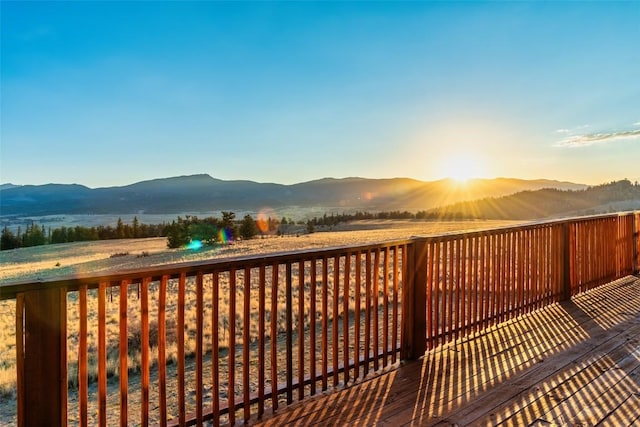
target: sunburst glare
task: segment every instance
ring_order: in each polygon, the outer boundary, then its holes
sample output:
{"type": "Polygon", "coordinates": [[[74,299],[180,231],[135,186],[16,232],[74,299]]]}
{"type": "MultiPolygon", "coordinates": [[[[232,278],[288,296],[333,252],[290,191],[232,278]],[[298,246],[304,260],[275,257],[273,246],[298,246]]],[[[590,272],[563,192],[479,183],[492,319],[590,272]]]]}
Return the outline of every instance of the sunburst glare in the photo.
{"type": "Polygon", "coordinates": [[[444,177],[450,178],[460,183],[464,183],[473,178],[477,178],[486,177],[487,171],[483,160],[480,156],[476,156],[469,154],[462,154],[458,153],[443,160],[441,164],[441,175],[444,177]]]}

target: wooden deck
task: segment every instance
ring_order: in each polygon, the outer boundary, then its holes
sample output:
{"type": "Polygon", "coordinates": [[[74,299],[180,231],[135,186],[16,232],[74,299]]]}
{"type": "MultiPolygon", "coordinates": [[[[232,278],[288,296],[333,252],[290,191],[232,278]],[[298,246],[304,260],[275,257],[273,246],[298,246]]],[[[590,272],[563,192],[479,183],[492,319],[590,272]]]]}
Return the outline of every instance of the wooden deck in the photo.
{"type": "Polygon", "coordinates": [[[429,352],[420,360],[403,364],[397,368],[349,387],[301,402],[254,424],[264,426],[299,425],[352,426],[505,425],[522,426],[579,425],[640,426],[640,278],[630,276],[574,297],[571,301],[558,303],[429,352]]]}

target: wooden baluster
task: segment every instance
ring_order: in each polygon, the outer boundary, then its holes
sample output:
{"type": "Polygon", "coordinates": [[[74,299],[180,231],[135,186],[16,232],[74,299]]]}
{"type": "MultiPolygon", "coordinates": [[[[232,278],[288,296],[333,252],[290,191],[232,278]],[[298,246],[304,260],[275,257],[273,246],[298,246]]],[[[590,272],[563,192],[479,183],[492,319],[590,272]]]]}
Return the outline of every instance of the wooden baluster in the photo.
{"type": "Polygon", "coordinates": [[[159,288],[158,311],[158,380],[159,384],[158,393],[159,404],[160,426],[165,427],[167,424],[167,400],[166,377],[166,299],[167,283],[169,279],[169,275],[162,275],[159,288]]]}
{"type": "Polygon", "coordinates": [[[322,260],[322,390],[325,391],[328,387],[328,312],[328,260],[326,256],[322,260]]]}
{"type": "Polygon", "coordinates": [[[305,371],[304,365],[306,348],[305,347],[305,263],[303,259],[298,262],[298,343],[298,400],[302,400],[304,397],[304,385],[305,379],[304,375],[305,371]]]}
{"type": "Polygon", "coordinates": [[[371,340],[371,317],[372,313],[371,300],[371,290],[372,286],[371,271],[371,255],[370,250],[367,250],[365,257],[365,272],[366,276],[365,281],[365,324],[364,347],[364,375],[366,376],[369,371],[370,352],[371,340]]]}
{"type": "Polygon", "coordinates": [[[362,261],[361,252],[355,252],[355,282],[354,297],[355,299],[354,316],[354,379],[360,378],[360,336],[361,332],[360,328],[361,320],[361,290],[362,282],[361,278],[362,270],[362,261]]]}
{"type": "Polygon", "coordinates": [[[144,427],[149,425],[149,341],[149,323],[148,300],[148,289],[151,277],[144,277],[139,286],[139,292],[141,315],[141,328],[140,332],[141,336],[141,409],[141,423],[144,427]]]}
{"type": "Polygon", "coordinates": [[[228,357],[228,385],[227,389],[228,399],[228,410],[229,424],[234,426],[236,417],[235,398],[235,388],[236,382],[235,378],[236,370],[236,364],[235,360],[236,352],[236,297],[237,288],[236,277],[236,271],[234,267],[229,270],[229,339],[228,346],[229,350],[228,357]]]}
{"type": "MultiPolygon", "coordinates": [[[[398,278],[400,273],[399,258],[399,246],[393,246],[393,302],[392,321],[392,363],[396,363],[397,358],[398,340],[398,307],[399,297],[398,278]]],[[[356,324],[359,324],[360,317],[356,315],[356,324]]],[[[359,302],[359,297],[357,297],[357,301],[359,302]]],[[[358,348],[358,342],[355,347],[358,348]]]]}
{"type": "Polygon", "coordinates": [[[389,293],[388,295],[389,285],[388,275],[389,273],[389,248],[384,248],[383,267],[383,329],[383,340],[382,344],[383,350],[383,367],[388,366],[388,356],[389,348],[388,344],[389,330],[389,293]]]}
{"type": "Polygon", "coordinates": [[[220,398],[219,391],[220,387],[219,372],[220,359],[219,346],[219,342],[220,336],[219,331],[220,327],[219,310],[219,304],[215,302],[220,301],[219,284],[219,272],[215,270],[212,274],[212,312],[211,316],[212,334],[212,392],[213,396],[212,403],[212,411],[213,423],[215,427],[219,427],[220,423],[220,398]]]}
{"type": "MultiPolygon", "coordinates": [[[[266,303],[265,291],[266,285],[266,276],[265,265],[260,265],[259,269],[258,300],[258,319],[259,323],[258,328],[259,339],[258,344],[258,418],[261,418],[264,413],[265,387],[265,353],[266,315],[265,305],[266,303]]],[[[270,337],[273,339],[276,337],[270,337]]]]}
{"type": "Polygon", "coordinates": [[[119,292],[120,335],[119,352],[119,367],[120,389],[120,423],[122,427],[128,426],[128,339],[127,316],[128,288],[129,284],[129,280],[124,280],[120,283],[119,292]]]}
{"type": "Polygon", "coordinates": [[[333,367],[333,387],[337,386],[339,383],[339,305],[339,298],[340,294],[339,289],[340,267],[340,260],[338,255],[336,255],[333,260],[333,285],[332,324],[332,345],[333,367]]]}
{"type": "Polygon", "coordinates": [[[242,335],[243,339],[242,352],[243,360],[242,364],[243,382],[243,412],[245,424],[250,418],[250,349],[250,331],[251,309],[251,268],[245,266],[243,280],[243,294],[244,298],[243,303],[243,328],[242,335]]]}
{"type": "Polygon", "coordinates": [[[271,348],[271,377],[272,399],[272,407],[274,411],[278,409],[278,360],[277,355],[278,351],[277,347],[278,329],[278,298],[279,276],[279,264],[275,261],[272,266],[271,310],[270,322],[271,330],[271,334],[270,338],[271,348]]]}
{"type": "Polygon", "coordinates": [[[350,266],[351,254],[347,253],[344,257],[344,271],[343,294],[342,296],[343,300],[343,346],[342,353],[343,351],[344,379],[345,386],[349,381],[350,376],[349,369],[350,362],[349,361],[349,298],[350,276],[350,266]]]}
{"type": "Polygon", "coordinates": [[[374,253],[373,280],[373,350],[374,348],[373,354],[374,358],[373,360],[374,372],[379,369],[379,357],[380,352],[379,343],[379,333],[380,329],[379,324],[379,277],[380,255],[380,250],[376,249],[374,253]]]}
{"type": "Polygon", "coordinates": [[[293,401],[293,355],[292,332],[293,312],[292,289],[292,266],[290,262],[287,262],[286,267],[286,286],[285,290],[286,304],[286,383],[287,388],[286,392],[287,398],[287,404],[291,404],[293,401]]]}
{"type": "Polygon", "coordinates": [[[317,295],[316,272],[316,260],[314,257],[310,263],[310,316],[309,314],[310,322],[310,355],[309,366],[311,383],[310,384],[310,395],[312,396],[316,394],[316,328],[317,310],[316,305],[317,295]]]}
{"type": "Polygon", "coordinates": [[[199,271],[196,276],[196,422],[201,425],[203,418],[203,337],[204,321],[203,317],[204,313],[203,288],[203,275],[202,271],[199,271]]]}
{"type": "Polygon", "coordinates": [[[180,425],[184,425],[185,421],[185,349],[184,344],[185,322],[185,299],[186,273],[181,273],[179,278],[178,287],[178,316],[177,325],[178,355],[178,401],[179,419],[180,425]]]}
{"type": "Polygon", "coordinates": [[[106,405],[107,393],[107,366],[106,361],[107,357],[106,344],[106,288],[108,283],[100,281],[98,289],[98,403],[99,425],[102,427],[106,427],[107,423],[107,409],[106,405]]]}
{"type": "Polygon", "coordinates": [[[87,342],[87,284],[80,286],[78,293],[79,295],[78,301],[79,309],[79,332],[78,363],[78,393],[79,415],[79,424],[82,426],[87,426],[88,420],[88,387],[87,364],[88,353],[87,342]]]}

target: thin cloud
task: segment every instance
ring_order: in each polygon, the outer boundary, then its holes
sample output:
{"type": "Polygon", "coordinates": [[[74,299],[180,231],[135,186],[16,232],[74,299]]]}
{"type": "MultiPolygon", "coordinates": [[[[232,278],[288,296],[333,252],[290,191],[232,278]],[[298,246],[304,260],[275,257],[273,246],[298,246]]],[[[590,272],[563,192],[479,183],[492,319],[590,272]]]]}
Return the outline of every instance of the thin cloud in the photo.
{"type": "Polygon", "coordinates": [[[601,144],[613,142],[620,140],[640,139],[640,129],[636,130],[632,130],[606,133],[598,133],[578,135],[569,136],[557,142],[555,146],[562,147],[568,147],[572,148],[577,147],[583,147],[597,144],[601,144]]]}

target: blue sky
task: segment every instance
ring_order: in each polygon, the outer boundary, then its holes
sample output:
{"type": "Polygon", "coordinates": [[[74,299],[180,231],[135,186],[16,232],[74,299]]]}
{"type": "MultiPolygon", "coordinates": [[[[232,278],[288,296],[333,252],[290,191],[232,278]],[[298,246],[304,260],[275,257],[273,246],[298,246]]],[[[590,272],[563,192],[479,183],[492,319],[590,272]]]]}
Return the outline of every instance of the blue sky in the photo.
{"type": "Polygon", "coordinates": [[[294,183],[325,177],[411,178],[433,180],[448,176],[547,178],[594,184],[625,178],[640,179],[640,2],[40,2],[2,2],[0,182],[17,184],[78,183],[93,187],[122,185],[153,178],[203,173],[222,179],[247,179],[262,182],[294,183]]]}

